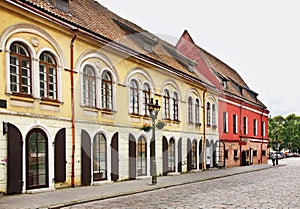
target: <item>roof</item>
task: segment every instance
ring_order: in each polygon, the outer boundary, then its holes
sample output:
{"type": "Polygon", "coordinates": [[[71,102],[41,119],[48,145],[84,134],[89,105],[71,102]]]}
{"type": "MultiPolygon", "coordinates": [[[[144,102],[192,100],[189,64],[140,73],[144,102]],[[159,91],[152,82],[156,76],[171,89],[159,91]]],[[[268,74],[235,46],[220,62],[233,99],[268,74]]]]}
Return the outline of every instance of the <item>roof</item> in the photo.
{"type": "Polygon", "coordinates": [[[177,48],[184,54],[191,59],[199,59],[206,63],[203,65],[198,65],[198,70],[204,72],[204,75],[221,90],[223,94],[236,99],[245,100],[262,108],[266,109],[265,105],[261,101],[257,99],[258,94],[254,91],[250,89],[246,83],[239,74],[235,70],[219,59],[197,45],[195,43],[186,29],[177,44],[177,48]],[[226,86],[221,85],[224,82],[226,82],[226,86]],[[219,82],[220,86],[215,82],[219,82]],[[210,76],[213,74],[215,76],[210,76]],[[188,47],[185,46],[188,45],[188,47]]]}
{"type": "Polygon", "coordinates": [[[191,80],[195,79],[204,85],[213,86],[205,77],[201,77],[187,67],[190,63],[194,63],[193,61],[188,59],[179,53],[175,47],[163,40],[135,24],[117,15],[106,8],[99,3],[93,0],[69,0],[69,7],[68,12],[64,12],[56,8],[46,0],[13,0],[14,2],[22,4],[24,3],[46,14],[61,20],[78,28],[92,33],[120,46],[125,48],[136,55],[139,56],[145,57],[158,64],[179,73],[186,78],[191,80]],[[152,48],[150,51],[145,49],[142,45],[145,42],[150,44],[152,48]],[[174,53],[170,53],[170,49],[175,51],[174,53]]]}

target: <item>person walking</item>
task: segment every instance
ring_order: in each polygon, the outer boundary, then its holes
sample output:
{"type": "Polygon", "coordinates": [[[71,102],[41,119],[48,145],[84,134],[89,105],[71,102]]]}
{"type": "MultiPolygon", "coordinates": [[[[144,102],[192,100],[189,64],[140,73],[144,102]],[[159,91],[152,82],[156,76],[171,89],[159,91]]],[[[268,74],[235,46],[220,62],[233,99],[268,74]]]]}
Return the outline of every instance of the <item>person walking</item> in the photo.
{"type": "Polygon", "coordinates": [[[271,157],[273,165],[274,167],[275,165],[275,154],[273,153],[272,152],[271,157]]]}

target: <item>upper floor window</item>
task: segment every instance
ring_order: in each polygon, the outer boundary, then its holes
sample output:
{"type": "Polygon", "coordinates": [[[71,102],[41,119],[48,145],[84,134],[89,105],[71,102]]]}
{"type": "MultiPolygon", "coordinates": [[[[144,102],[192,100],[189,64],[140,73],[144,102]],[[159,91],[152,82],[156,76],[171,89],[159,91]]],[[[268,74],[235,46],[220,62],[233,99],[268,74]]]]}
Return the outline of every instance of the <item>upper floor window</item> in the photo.
{"type": "Polygon", "coordinates": [[[10,49],[10,88],[11,92],[28,95],[32,93],[31,68],[31,58],[28,49],[22,44],[18,42],[15,42],[11,44],[10,49]]]}
{"type": "Polygon", "coordinates": [[[139,114],[139,98],[138,91],[139,93],[138,84],[136,80],[135,80],[131,80],[130,85],[130,113],[133,114],[139,114]]]}
{"type": "Polygon", "coordinates": [[[199,99],[196,99],[195,108],[195,122],[196,124],[200,124],[200,106],[199,99]]]}
{"type": "Polygon", "coordinates": [[[90,65],[86,65],[83,70],[83,104],[90,107],[95,107],[96,105],[96,79],[95,72],[92,66],[90,65]]]}
{"type": "Polygon", "coordinates": [[[104,73],[102,75],[101,93],[102,104],[102,108],[105,109],[111,110],[113,105],[112,104],[113,93],[112,86],[112,78],[110,72],[106,71],[104,71],[104,73]]]}
{"type": "Polygon", "coordinates": [[[40,88],[40,97],[45,98],[56,100],[57,98],[57,66],[56,62],[54,58],[51,54],[47,52],[43,52],[40,56],[39,67],[40,88]]]}
{"type": "Polygon", "coordinates": [[[188,100],[188,123],[193,123],[193,104],[192,97],[189,97],[188,100]]]}
{"type": "Polygon", "coordinates": [[[257,133],[257,121],[255,118],[253,121],[253,133],[256,137],[257,133]]]}
{"type": "Polygon", "coordinates": [[[223,112],[223,131],[224,133],[228,133],[228,113],[227,112],[223,112]]]}
{"type": "Polygon", "coordinates": [[[148,116],[150,115],[149,112],[148,104],[150,101],[150,88],[148,84],[144,84],[143,87],[143,107],[144,115],[148,116]]]}
{"type": "Polygon", "coordinates": [[[163,95],[163,105],[164,115],[164,119],[170,119],[170,94],[168,90],[166,89],[165,88],[163,95]]]}
{"type": "Polygon", "coordinates": [[[266,122],[262,121],[262,132],[261,133],[264,138],[265,135],[265,123],[266,122]]]}
{"type": "Polygon", "coordinates": [[[216,125],[216,105],[214,104],[212,104],[212,125],[216,125]]]}
{"type": "Polygon", "coordinates": [[[235,113],[233,116],[233,133],[236,134],[238,133],[238,124],[236,123],[238,123],[237,119],[238,121],[237,116],[235,113]]]}
{"type": "Polygon", "coordinates": [[[248,134],[248,121],[247,117],[243,117],[243,132],[244,134],[248,134]]]}
{"type": "Polygon", "coordinates": [[[179,107],[179,103],[178,99],[179,101],[178,94],[175,92],[174,91],[173,98],[173,119],[176,121],[180,120],[179,119],[179,112],[178,114],[179,107]]]}
{"type": "Polygon", "coordinates": [[[207,125],[210,126],[211,124],[211,109],[210,102],[207,102],[207,125]]]}

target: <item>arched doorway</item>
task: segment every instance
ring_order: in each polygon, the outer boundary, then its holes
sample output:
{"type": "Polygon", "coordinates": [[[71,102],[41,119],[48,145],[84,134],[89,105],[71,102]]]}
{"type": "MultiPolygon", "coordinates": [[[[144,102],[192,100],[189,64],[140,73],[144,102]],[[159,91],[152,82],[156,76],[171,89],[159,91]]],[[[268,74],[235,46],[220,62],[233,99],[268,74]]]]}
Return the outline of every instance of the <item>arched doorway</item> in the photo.
{"type": "Polygon", "coordinates": [[[48,176],[49,176],[48,171],[48,140],[46,134],[40,129],[32,129],[28,134],[26,138],[26,186],[27,190],[48,187],[49,183],[48,176]]]}
{"type": "Polygon", "coordinates": [[[103,133],[100,133],[96,134],[93,140],[93,181],[95,181],[106,180],[107,178],[107,142],[106,138],[103,133]]]}
{"type": "Polygon", "coordinates": [[[136,170],[137,176],[146,176],[147,174],[147,144],[146,140],[144,136],[142,136],[138,139],[137,146],[137,159],[136,157],[137,163],[136,170]]]}

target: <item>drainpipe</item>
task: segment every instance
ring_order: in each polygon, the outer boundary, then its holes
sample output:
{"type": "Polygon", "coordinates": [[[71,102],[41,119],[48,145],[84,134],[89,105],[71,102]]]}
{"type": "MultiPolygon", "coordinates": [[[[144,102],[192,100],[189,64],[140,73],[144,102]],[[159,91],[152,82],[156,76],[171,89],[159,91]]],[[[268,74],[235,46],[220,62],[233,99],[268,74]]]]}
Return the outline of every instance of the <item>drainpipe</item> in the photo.
{"type": "Polygon", "coordinates": [[[205,115],[206,117],[205,112],[205,94],[207,91],[207,89],[205,89],[203,93],[203,104],[202,108],[203,112],[203,144],[202,148],[203,146],[202,150],[203,148],[202,157],[202,169],[204,169],[205,171],[206,167],[206,162],[205,164],[206,160],[205,158],[206,148],[206,130],[205,115]]]}
{"type": "Polygon", "coordinates": [[[263,117],[264,109],[261,113],[261,137],[262,135],[261,142],[261,152],[260,159],[260,163],[262,163],[262,153],[264,140],[264,136],[262,132],[263,128],[263,117]]]}
{"type": "Polygon", "coordinates": [[[70,56],[71,80],[71,103],[72,119],[71,117],[72,125],[72,163],[71,180],[71,186],[74,187],[75,187],[75,114],[74,95],[74,54],[74,42],[77,36],[77,29],[72,29],[74,33],[73,36],[73,37],[70,43],[70,56]]]}
{"type": "Polygon", "coordinates": [[[240,159],[239,157],[240,161],[240,165],[242,165],[242,145],[241,145],[243,134],[243,126],[242,121],[243,123],[242,118],[242,109],[244,102],[242,102],[242,104],[240,106],[240,140],[239,144],[240,146],[240,159]]]}

